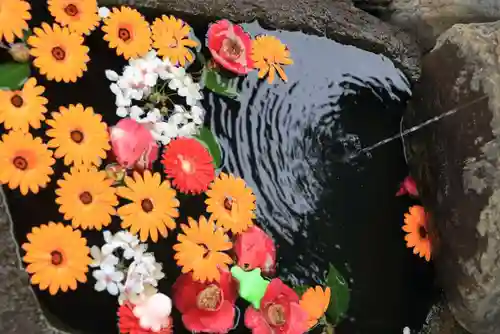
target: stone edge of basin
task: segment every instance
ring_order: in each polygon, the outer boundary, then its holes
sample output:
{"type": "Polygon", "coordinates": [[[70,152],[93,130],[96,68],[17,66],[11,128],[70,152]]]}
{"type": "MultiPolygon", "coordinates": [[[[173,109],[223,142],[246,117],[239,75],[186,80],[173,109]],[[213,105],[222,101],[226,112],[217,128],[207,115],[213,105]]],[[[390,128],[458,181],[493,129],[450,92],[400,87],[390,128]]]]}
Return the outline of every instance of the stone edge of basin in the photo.
{"type": "MultiPolygon", "coordinates": [[[[254,0],[250,1],[240,0],[199,1],[195,0],[136,0],[134,5],[159,9],[165,8],[172,12],[182,12],[214,18],[227,18],[236,22],[248,22],[256,19],[267,27],[278,29],[299,30],[318,35],[325,35],[341,43],[354,45],[384,55],[393,60],[395,64],[413,83],[420,77],[420,54],[417,46],[409,35],[356,8],[350,2],[342,1],[304,0],[300,1],[282,0],[254,0]]],[[[12,223],[8,210],[3,189],[0,189],[0,333],[6,334],[17,333],[43,334],[50,333],[62,333],[51,326],[44,316],[29,284],[29,278],[23,267],[12,232],[12,223]]],[[[123,3],[124,1],[103,0],[98,2],[102,5],[111,5],[123,3]]]]}

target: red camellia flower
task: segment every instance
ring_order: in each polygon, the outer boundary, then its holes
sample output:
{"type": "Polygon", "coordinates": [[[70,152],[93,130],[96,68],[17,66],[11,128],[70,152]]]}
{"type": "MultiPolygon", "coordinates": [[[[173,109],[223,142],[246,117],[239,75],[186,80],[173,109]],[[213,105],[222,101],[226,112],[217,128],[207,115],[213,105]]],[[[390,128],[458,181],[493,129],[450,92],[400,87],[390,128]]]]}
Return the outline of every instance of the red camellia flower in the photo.
{"type": "Polygon", "coordinates": [[[238,265],[246,270],[252,270],[256,268],[260,268],[264,274],[270,276],[274,274],[276,262],[276,249],[273,239],[258,227],[254,225],[246,230],[246,231],[238,235],[234,245],[235,252],[237,256],[237,261],[238,265]]]}
{"type": "Polygon", "coordinates": [[[194,194],[198,194],[207,190],[209,185],[215,178],[215,171],[212,157],[206,148],[200,142],[195,139],[181,137],[170,142],[164,152],[162,162],[165,168],[165,172],[168,177],[172,178],[172,184],[180,191],[186,193],[190,192],[194,194]]]}
{"type": "Polygon", "coordinates": [[[414,179],[410,176],[407,176],[400,185],[400,189],[399,190],[396,194],[396,196],[402,196],[407,194],[411,196],[412,197],[418,197],[419,195],[416,183],[414,179]]]}
{"type": "MultiPolygon", "coordinates": [[[[139,319],[133,314],[133,307],[130,303],[126,303],[121,305],[118,311],[119,323],[119,330],[121,334],[149,334],[153,333],[162,334],[172,334],[172,325],[163,328],[158,332],[154,332],[151,330],[142,328],[139,323],[139,319]]],[[[173,320],[169,317],[171,325],[173,320]]]]}
{"type": "Polygon", "coordinates": [[[235,312],[234,306],[237,296],[237,283],[228,271],[220,271],[221,277],[220,282],[208,282],[202,283],[193,280],[191,273],[181,275],[176,281],[173,286],[173,300],[176,307],[182,314],[182,319],[185,327],[189,330],[195,332],[222,333],[226,333],[233,328],[235,312]]]}
{"type": "Polygon", "coordinates": [[[295,291],[286,285],[279,279],[272,279],[261,302],[260,310],[257,310],[251,306],[246,309],[245,316],[245,326],[252,330],[252,334],[302,334],[308,331],[308,314],[299,306],[299,298],[295,291]]]}
{"type": "Polygon", "coordinates": [[[253,68],[253,61],[251,58],[251,53],[252,49],[250,36],[245,32],[241,26],[233,24],[227,20],[221,20],[211,25],[208,31],[208,47],[215,61],[226,69],[237,74],[248,74],[253,68]]]}

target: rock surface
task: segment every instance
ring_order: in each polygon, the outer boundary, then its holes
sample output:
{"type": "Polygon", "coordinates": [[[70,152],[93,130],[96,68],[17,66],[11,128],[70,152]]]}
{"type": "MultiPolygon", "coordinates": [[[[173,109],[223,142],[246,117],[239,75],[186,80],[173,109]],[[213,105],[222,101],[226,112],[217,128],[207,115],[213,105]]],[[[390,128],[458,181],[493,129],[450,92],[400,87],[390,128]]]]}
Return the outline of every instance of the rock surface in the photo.
{"type": "Polygon", "coordinates": [[[410,135],[408,151],[413,174],[419,184],[424,204],[430,212],[436,267],[452,311],[456,318],[466,329],[475,334],[500,333],[500,64],[500,22],[464,25],[456,25],[441,36],[435,49],[423,59],[423,75],[415,90],[410,110],[405,122],[407,129],[435,116],[442,119],[410,135]]]}
{"type": "MultiPolygon", "coordinates": [[[[454,24],[459,23],[466,23],[489,22],[500,19],[500,1],[496,0],[392,0],[386,11],[382,7],[387,5],[381,0],[362,0],[367,3],[374,2],[372,7],[378,8],[380,12],[385,12],[384,16],[388,21],[409,31],[416,36],[419,44],[426,51],[432,49],[438,36],[454,24]]],[[[368,4],[364,4],[365,7],[371,8],[368,4]]]]}

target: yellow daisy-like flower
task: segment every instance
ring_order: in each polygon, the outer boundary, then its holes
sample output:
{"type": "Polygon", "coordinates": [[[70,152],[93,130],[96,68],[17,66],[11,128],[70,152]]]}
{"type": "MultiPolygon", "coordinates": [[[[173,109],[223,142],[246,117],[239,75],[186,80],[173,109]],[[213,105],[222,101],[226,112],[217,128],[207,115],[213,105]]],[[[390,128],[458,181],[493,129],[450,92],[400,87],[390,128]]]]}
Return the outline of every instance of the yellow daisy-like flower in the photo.
{"type": "Polygon", "coordinates": [[[182,267],[182,273],[187,273],[192,271],[193,279],[201,282],[210,281],[220,281],[220,270],[229,270],[227,266],[233,262],[230,256],[223,252],[232,249],[232,244],[228,237],[222,230],[217,228],[212,220],[207,221],[205,217],[201,216],[199,222],[189,217],[188,220],[188,225],[182,224],[181,227],[184,234],[178,233],[178,243],[173,248],[177,253],[173,256],[178,265],[182,267]]]}
{"type": "Polygon", "coordinates": [[[0,39],[5,39],[8,43],[13,43],[16,36],[22,38],[24,33],[22,32],[29,29],[27,21],[31,19],[30,9],[31,9],[29,2],[20,0],[2,0],[0,3],[0,39]]]}
{"type": "Polygon", "coordinates": [[[89,34],[99,24],[100,18],[98,14],[97,0],[48,0],[48,8],[51,14],[59,24],[68,27],[70,31],[80,34],[89,34]]]}
{"type": "Polygon", "coordinates": [[[220,173],[219,177],[211,184],[210,188],[205,194],[209,197],[205,202],[207,205],[207,212],[212,213],[212,217],[217,223],[220,226],[235,233],[239,233],[243,232],[249,227],[253,225],[252,219],[255,218],[254,210],[256,209],[256,199],[250,187],[248,187],[243,179],[234,177],[232,174],[228,175],[224,173],[220,173]]]}
{"type": "Polygon", "coordinates": [[[47,145],[52,148],[57,148],[54,155],[57,158],[64,157],[64,162],[68,167],[73,163],[77,166],[85,165],[83,166],[100,165],[102,159],[106,159],[106,151],[110,149],[109,136],[107,129],[107,125],[103,122],[101,115],[95,113],[91,107],[85,108],[80,104],[59,108],[59,112],[52,112],[53,119],[45,121],[52,129],[47,130],[47,135],[52,138],[47,145]]]}
{"type": "Polygon", "coordinates": [[[48,112],[45,106],[49,101],[44,97],[42,95],[46,89],[42,86],[36,86],[37,82],[35,78],[29,78],[25,83],[22,90],[11,91],[5,90],[0,90],[0,123],[4,123],[5,128],[8,130],[12,129],[21,131],[22,132],[28,132],[30,124],[33,128],[37,129],[41,127],[41,123],[45,118],[44,113],[48,112]]]}
{"type": "Polygon", "coordinates": [[[121,10],[117,8],[113,8],[113,12],[104,20],[104,25],[102,29],[105,33],[104,40],[108,41],[111,48],[116,48],[117,54],[119,55],[123,55],[125,59],[141,57],[149,51],[151,44],[151,31],[148,23],[144,18],[137,10],[126,7],[122,7],[121,10]]]}
{"type": "Polygon", "coordinates": [[[113,180],[109,179],[104,171],[98,171],[95,169],[86,169],[80,170],[72,169],[71,174],[65,173],[64,178],[57,181],[59,187],[56,191],[57,196],[56,203],[60,205],[59,211],[64,214],[64,220],[72,220],[72,226],[76,228],[101,230],[103,226],[108,226],[111,222],[111,216],[116,213],[114,206],[118,205],[118,201],[114,187],[112,187],[113,180]]]}
{"type": "Polygon", "coordinates": [[[131,234],[136,234],[139,232],[141,241],[145,241],[150,237],[153,242],[158,242],[158,233],[165,238],[168,234],[167,229],[174,229],[176,225],[174,218],[179,216],[178,208],[180,203],[176,198],[176,191],[172,189],[168,181],[161,181],[161,177],[159,173],[151,174],[150,170],[145,170],[143,177],[138,173],[134,171],[134,178],[126,177],[125,180],[126,187],[118,187],[117,194],[121,197],[125,198],[133,202],[123,206],[118,209],[118,214],[122,220],[122,228],[130,228],[131,234]]]}
{"type": "Polygon", "coordinates": [[[0,183],[8,185],[10,189],[20,188],[20,192],[25,195],[30,191],[35,194],[38,193],[40,188],[44,188],[48,183],[53,172],[52,165],[56,162],[52,155],[52,151],[50,151],[40,138],[35,138],[29,133],[24,133],[16,131],[12,131],[3,135],[0,144],[0,183]]]}
{"type": "Polygon", "coordinates": [[[197,46],[199,43],[188,38],[191,30],[191,27],[183,21],[172,16],[163,15],[162,18],[157,18],[154,22],[151,28],[152,32],[153,46],[158,50],[158,54],[163,57],[169,59],[171,63],[185,66],[186,60],[191,64],[194,60],[194,56],[190,49],[197,46]]]}
{"type": "Polygon", "coordinates": [[[309,318],[307,322],[309,327],[309,329],[316,325],[321,317],[324,315],[328,308],[330,302],[331,294],[331,290],[328,286],[323,290],[322,286],[317,286],[314,288],[309,288],[302,296],[300,301],[300,305],[308,314],[309,318]]]}
{"type": "Polygon", "coordinates": [[[76,290],[78,282],[85,283],[87,279],[86,275],[88,271],[88,267],[92,260],[89,255],[90,251],[86,244],[86,239],[81,236],[81,232],[61,223],[50,222],[48,225],[44,224],[39,227],[33,227],[32,232],[27,235],[28,242],[23,244],[22,248],[27,252],[23,259],[27,264],[26,271],[32,275],[31,282],[34,285],[39,285],[40,290],[44,290],[49,289],[49,294],[54,295],[60,290],[64,292],[71,290],[76,290]]]}
{"type": "Polygon", "coordinates": [[[293,64],[293,60],[290,57],[290,53],[285,44],[283,44],[280,40],[273,36],[267,35],[263,35],[257,37],[252,43],[252,53],[251,57],[254,62],[254,68],[259,69],[258,76],[259,78],[263,78],[268,73],[268,82],[271,83],[274,81],[276,71],[283,81],[287,82],[287,76],[282,67],[284,65],[288,65],[293,64]]]}
{"type": "Polygon", "coordinates": [[[33,63],[39,70],[41,74],[46,75],[47,79],[51,80],[69,82],[76,82],[79,77],[82,77],[87,68],[86,64],[90,59],[88,55],[89,48],[83,44],[84,40],[81,35],[69,31],[68,27],[62,27],[55,23],[52,27],[48,23],[42,23],[42,28],[34,28],[34,35],[30,36],[27,42],[31,47],[30,54],[35,57],[33,63]]]}

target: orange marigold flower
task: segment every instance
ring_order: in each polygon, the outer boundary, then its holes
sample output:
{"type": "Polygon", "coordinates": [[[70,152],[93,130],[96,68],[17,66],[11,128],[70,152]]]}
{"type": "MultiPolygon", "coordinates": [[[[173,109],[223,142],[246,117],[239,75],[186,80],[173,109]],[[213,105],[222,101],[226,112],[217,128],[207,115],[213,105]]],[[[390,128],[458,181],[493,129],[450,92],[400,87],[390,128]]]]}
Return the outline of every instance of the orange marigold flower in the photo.
{"type": "Polygon", "coordinates": [[[406,213],[404,218],[405,224],[402,229],[408,234],[405,237],[408,249],[413,247],[414,254],[419,254],[420,257],[425,257],[426,261],[430,261],[431,255],[431,243],[429,237],[428,228],[427,224],[428,220],[427,214],[422,206],[416,205],[409,208],[409,213],[406,213]]]}
{"type": "Polygon", "coordinates": [[[308,324],[309,328],[311,328],[316,325],[318,321],[325,313],[328,308],[330,301],[331,294],[331,290],[328,286],[323,290],[322,286],[317,286],[308,289],[302,296],[300,302],[300,306],[306,311],[309,316],[308,324]]]}

